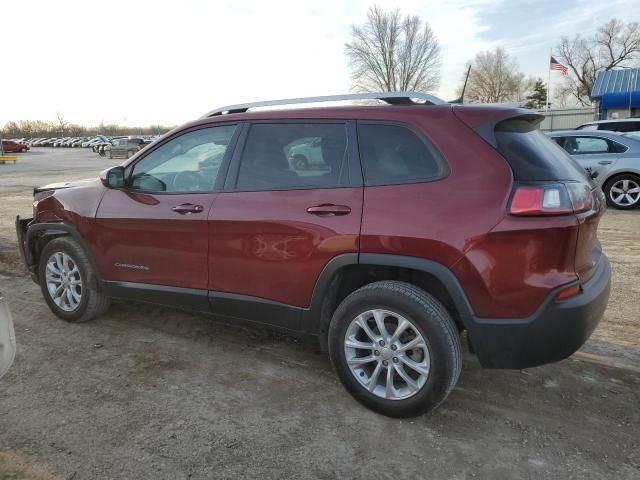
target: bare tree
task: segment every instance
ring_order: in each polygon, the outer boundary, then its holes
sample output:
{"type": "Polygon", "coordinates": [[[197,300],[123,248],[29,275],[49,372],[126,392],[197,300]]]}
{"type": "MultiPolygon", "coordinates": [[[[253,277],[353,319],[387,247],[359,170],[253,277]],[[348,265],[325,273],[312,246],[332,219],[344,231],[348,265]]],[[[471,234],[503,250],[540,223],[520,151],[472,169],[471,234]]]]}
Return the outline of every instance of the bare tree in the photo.
{"type": "Polygon", "coordinates": [[[345,44],[345,50],[352,72],[353,89],[360,91],[431,91],[439,87],[440,73],[440,47],[434,33],[427,22],[414,15],[402,16],[399,10],[385,12],[379,6],[375,5],[368,10],[366,23],[361,26],[351,25],[351,41],[345,44]]]}
{"type": "Polygon", "coordinates": [[[70,122],[66,121],[62,113],[60,112],[56,112],[57,119],[60,127],[61,135],[63,137],[65,133],[65,129],[70,122]]]}
{"type": "Polygon", "coordinates": [[[532,89],[535,82],[530,79],[525,79],[525,75],[519,71],[517,62],[509,57],[508,53],[502,48],[477,53],[471,64],[471,69],[465,94],[465,101],[473,103],[494,103],[522,101],[526,97],[526,92],[532,89]]]}
{"type": "Polygon", "coordinates": [[[616,67],[637,65],[640,54],[640,27],[638,23],[634,22],[626,24],[618,19],[613,19],[600,27],[594,36],[587,38],[583,38],[578,35],[571,39],[563,36],[561,42],[556,48],[557,58],[569,68],[569,74],[565,79],[564,83],[558,90],[555,96],[566,99],[570,98],[582,105],[591,105],[590,95],[595,81],[597,72],[610,70],[616,67]]]}

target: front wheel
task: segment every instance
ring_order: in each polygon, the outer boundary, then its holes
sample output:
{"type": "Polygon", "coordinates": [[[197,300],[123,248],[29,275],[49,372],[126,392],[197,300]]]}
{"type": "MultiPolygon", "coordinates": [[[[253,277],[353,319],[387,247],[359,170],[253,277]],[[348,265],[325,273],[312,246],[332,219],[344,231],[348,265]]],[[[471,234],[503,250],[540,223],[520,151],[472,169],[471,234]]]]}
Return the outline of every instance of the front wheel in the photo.
{"type": "Polygon", "coordinates": [[[27,149],[26,148],[22,148],[20,151],[22,152],[20,153],[26,153],[27,151],[27,149]]]}
{"type": "Polygon", "coordinates": [[[626,210],[636,208],[640,203],[640,177],[632,174],[622,174],[614,177],[607,182],[604,188],[604,192],[606,196],[607,203],[614,208],[626,210]]]}
{"type": "Polygon", "coordinates": [[[68,237],[61,237],[52,240],[46,245],[41,253],[38,272],[38,279],[46,302],[53,313],[63,320],[76,323],[88,321],[102,314],[109,307],[109,299],[99,290],[93,268],[87,254],[78,242],[68,237]]]}
{"type": "Polygon", "coordinates": [[[409,417],[418,415],[437,407],[449,394],[457,382],[461,368],[461,350],[457,328],[447,311],[439,301],[420,288],[404,282],[394,281],[382,281],[367,285],[349,295],[335,311],[330,325],[328,343],[331,361],[340,379],[348,391],[361,403],[379,413],[394,417],[409,417]]]}

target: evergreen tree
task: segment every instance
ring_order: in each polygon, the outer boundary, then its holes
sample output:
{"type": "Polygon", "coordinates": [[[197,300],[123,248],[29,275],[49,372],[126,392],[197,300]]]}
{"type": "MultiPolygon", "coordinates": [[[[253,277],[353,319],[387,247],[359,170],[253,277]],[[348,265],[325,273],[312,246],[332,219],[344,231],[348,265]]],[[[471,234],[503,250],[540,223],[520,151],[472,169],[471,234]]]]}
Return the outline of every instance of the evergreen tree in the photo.
{"type": "Polygon", "coordinates": [[[527,102],[525,104],[525,108],[534,109],[540,109],[546,107],[547,95],[547,89],[545,84],[542,79],[538,79],[535,84],[533,89],[533,93],[526,97],[527,102]]]}

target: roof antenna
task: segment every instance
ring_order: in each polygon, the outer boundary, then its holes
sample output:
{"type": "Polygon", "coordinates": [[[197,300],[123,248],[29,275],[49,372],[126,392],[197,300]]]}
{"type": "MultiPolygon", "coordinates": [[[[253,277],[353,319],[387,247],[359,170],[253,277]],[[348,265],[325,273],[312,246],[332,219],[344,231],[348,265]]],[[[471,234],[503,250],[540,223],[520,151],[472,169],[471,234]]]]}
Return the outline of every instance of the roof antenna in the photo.
{"type": "Polygon", "coordinates": [[[463,102],[464,95],[466,88],[471,69],[471,64],[470,64],[466,75],[465,80],[461,94],[459,98],[451,101],[448,103],[453,104],[462,104],[463,102]]]}

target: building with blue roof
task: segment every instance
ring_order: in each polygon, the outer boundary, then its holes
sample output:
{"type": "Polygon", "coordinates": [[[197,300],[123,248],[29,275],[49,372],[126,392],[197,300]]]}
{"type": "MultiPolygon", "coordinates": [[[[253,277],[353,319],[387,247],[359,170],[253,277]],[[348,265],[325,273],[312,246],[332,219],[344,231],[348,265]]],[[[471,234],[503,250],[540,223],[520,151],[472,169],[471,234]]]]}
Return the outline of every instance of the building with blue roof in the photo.
{"type": "Polygon", "coordinates": [[[640,69],[630,69],[624,68],[598,72],[591,94],[591,99],[596,102],[598,114],[598,119],[627,118],[640,116],[640,69]]]}

